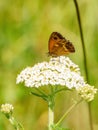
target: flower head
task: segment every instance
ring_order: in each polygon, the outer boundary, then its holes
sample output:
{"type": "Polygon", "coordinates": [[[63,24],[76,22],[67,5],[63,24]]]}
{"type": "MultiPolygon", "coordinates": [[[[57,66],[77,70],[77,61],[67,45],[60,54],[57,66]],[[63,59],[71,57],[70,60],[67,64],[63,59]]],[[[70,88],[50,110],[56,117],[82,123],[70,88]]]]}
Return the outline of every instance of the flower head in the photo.
{"type": "Polygon", "coordinates": [[[1,105],[1,109],[0,109],[2,113],[3,113],[9,118],[12,114],[14,108],[11,104],[5,103],[7,104],[3,104],[1,105]]]}
{"type": "Polygon", "coordinates": [[[79,65],[74,64],[69,58],[64,56],[59,56],[61,57],[51,58],[49,62],[45,62],[39,63],[35,65],[32,67],[28,67],[23,70],[17,77],[16,83],[24,82],[25,86],[30,87],[37,87],[37,88],[41,86],[52,85],[58,85],[65,86],[69,89],[75,88],[82,97],[84,99],[88,101],[89,101],[93,100],[94,96],[95,92],[96,94],[96,89],[85,83],[84,79],[81,75],[80,70],[78,66],[79,65]]]}
{"type": "Polygon", "coordinates": [[[95,86],[89,86],[91,85],[87,84],[86,85],[78,88],[77,91],[81,97],[82,98],[88,102],[93,100],[94,99],[94,95],[97,93],[97,89],[95,88],[93,87],[95,86]]]}
{"type": "Polygon", "coordinates": [[[74,64],[68,57],[60,56],[62,57],[52,58],[51,58],[49,62],[45,62],[39,63],[32,67],[28,67],[25,69],[18,75],[16,83],[24,82],[25,84],[25,86],[30,87],[38,87],[51,84],[52,85],[59,85],[68,87],[69,89],[72,88],[76,88],[80,86],[85,84],[84,81],[83,77],[81,76],[80,75],[80,70],[78,66],[79,65],[74,64]]]}

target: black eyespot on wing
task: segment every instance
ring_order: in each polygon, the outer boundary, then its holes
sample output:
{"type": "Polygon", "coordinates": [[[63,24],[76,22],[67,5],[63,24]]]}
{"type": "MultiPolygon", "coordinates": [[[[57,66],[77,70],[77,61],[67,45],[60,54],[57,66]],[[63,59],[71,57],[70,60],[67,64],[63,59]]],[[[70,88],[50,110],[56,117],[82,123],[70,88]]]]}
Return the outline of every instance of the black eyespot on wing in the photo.
{"type": "Polygon", "coordinates": [[[64,39],[64,37],[59,33],[57,33],[57,35],[60,39],[64,39]]]}
{"type": "Polygon", "coordinates": [[[54,36],[54,40],[57,40],[59,38],[55,37],[54,36]]]}
{"type": "Polygon", "coordinates": [[[61,34],[57,32],[53,32],[54,34],[55,35],[59,37],[57,38],[63,39],[65,38],[61,35],[61,34]]]}

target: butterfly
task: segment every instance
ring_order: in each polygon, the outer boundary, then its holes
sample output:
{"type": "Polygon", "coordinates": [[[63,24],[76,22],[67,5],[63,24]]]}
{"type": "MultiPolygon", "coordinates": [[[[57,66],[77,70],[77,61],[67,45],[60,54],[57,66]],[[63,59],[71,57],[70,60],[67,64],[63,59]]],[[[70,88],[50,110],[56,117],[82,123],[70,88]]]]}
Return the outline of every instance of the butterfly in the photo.
{"type": "Polygon", "coordinates": [[[65,55],[70,53],[74,53],[75,51],[75,49],[72,43],[64,37],[59,33],[57,32],[53,32],[50,36],[48,44],[49,53],[48,51],[49,56],[55,57],[65,55]]]}

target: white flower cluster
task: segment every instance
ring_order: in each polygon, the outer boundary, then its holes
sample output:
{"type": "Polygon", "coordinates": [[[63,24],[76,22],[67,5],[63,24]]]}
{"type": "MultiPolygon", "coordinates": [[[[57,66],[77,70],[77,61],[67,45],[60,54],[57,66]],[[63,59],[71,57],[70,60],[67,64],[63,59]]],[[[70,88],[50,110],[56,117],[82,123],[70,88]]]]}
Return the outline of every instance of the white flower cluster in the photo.
{"type": "Polygon", "coordinates": [[[82,99],[86,100],[88,102],[93,100],[94,99],[94,95],[97,93],[97,89],[95,88],[93,87],[95,86],[89,86],[91,85],[87,84],[86,85],[78,88],[77,91],[79,95],[80,95],[82,99]]]}
{"type": "Polygon", "coordinates": [[[12,112],[14,108],[11,104],[5,103],[7,104],[2,104],[1,107],[1,109],[0,109],[2,113],[7,114],[13,113],[12,112]]]}
{"type": "Polygon", "coordinates": [[[90,101],[93,100],[93,99],[96,89],[92,88],[93,87],[87,84],[86,84],[83,78],[80,73],[80,69],[79,69],[78,65],[74,64],[69,58],[64,56],[59,56],[61,57],[51,58],[49,62],[45,62],[39,63],[37,64],[32,67],[28,67],[23,70],[17,77],[16,83],[18,84],[19,83],[24,82],[26,87],[37,87],[37,88],[41,86],[52,85],[59,85],[67,87],[69,89],[75,88],[81,96],[83,98],[86,100],[90,101]],[[90,94],[92,95],[92,98],[89,98],[90,94]],[[84,98],[87,94],[88,97],[84,98]],[[91,93],[88,94],[89,90],[91,93]]]}
{"type": "Polygon", "coordinates": [[[52,58],[51,58],[49,62],[45,62],[39,63],[32,67],[28,67],[25,69],[18,75],[16,83],[24,82],[25,84],[25,86],[30,87],[36,87],[48,85],[50,84],[51,85],[59,85],[68,87],[69,89],[74,88],[78,88],[80,86],[84,86],[85,83],[83,78],[80,74],[80,70],[78,66],[71,61],[68,57],[60,56],[62,57],[52,58]]]}

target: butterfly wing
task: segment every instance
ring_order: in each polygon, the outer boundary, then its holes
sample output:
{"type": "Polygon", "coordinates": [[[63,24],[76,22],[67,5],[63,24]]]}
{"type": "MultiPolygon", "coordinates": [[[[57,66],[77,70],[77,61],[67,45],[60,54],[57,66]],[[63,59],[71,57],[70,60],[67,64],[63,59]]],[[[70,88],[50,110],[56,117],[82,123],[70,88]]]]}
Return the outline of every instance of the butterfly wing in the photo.
{"type": "Polygon", "coordinates": [[[67,54],[71,52],[75,52],[74,46],[73,46],[71,42],[65,39],[61,34],[57,32],[53,32],[50,37],[48,47],[49,51],[49,55],[54,56],[59,56],[67,54]]]}
{"type": "Polygon", "coordinates": [[[68,51],[72,53],[75,52],[75,49],[72,43],[68,40],[65,41],[65,46],[68,50],[68,51]]]}

